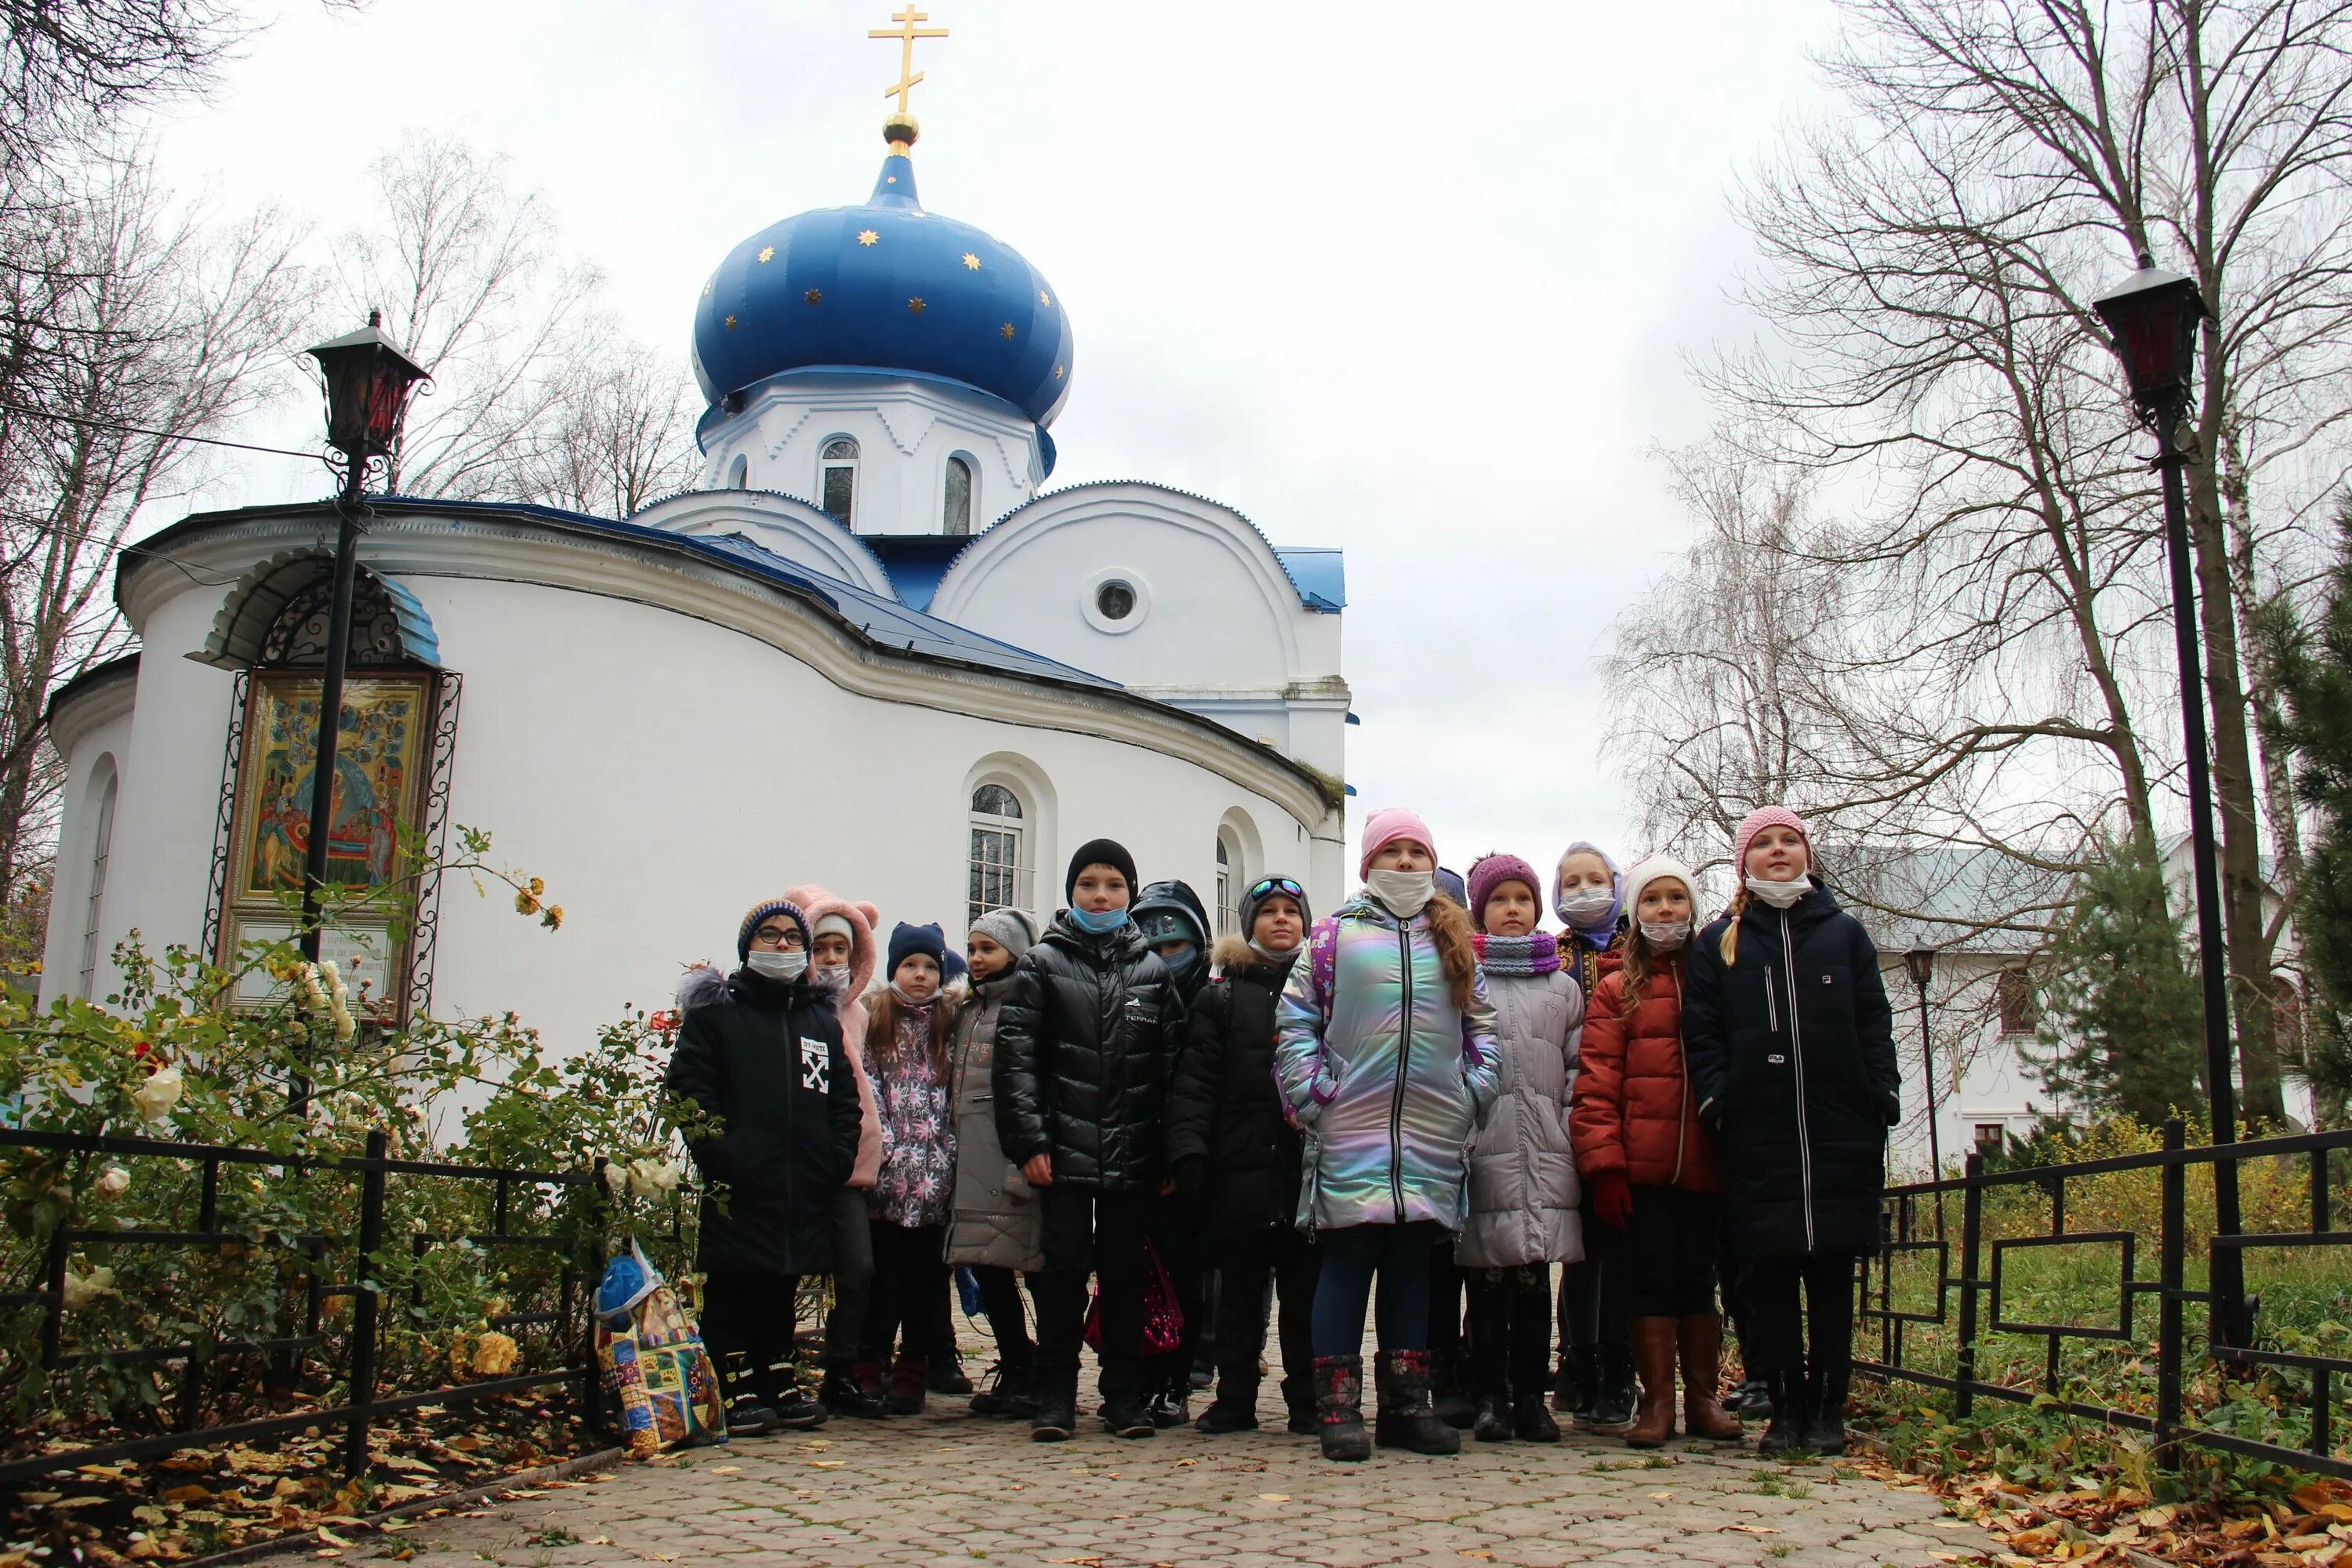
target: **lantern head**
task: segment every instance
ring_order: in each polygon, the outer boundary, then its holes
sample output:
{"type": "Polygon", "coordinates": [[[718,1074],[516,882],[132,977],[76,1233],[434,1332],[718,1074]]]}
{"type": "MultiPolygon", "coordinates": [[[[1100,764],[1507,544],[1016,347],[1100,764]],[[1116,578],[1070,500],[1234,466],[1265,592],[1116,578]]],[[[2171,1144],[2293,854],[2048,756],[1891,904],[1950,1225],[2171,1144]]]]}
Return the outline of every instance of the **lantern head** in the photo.
{"type": "Polygon", "coordinates": [[[1906,968],[1915,985],[1924,991],[1931,982],[1937,955],[1936,949],[1922,946],[1908,950],[1904,955],[1906,968]]]}
{"type": "Polygon", "coordinates": [[[2126,371],[2133,400],[2145,416],[2180,406],[2189,392],[2198,328],[2209,310],[2192,279],[2157,268],[2145,252],[2138,258],[2139,269],[2117,287],[2094,300],[2093,305],[2113,335],[2115,350],[2126,371]]]}
{"type": "Polygon", "coordinates": [[[409,359],[380,331],[381,311],[371,310],[366,328],[307,350],[320,364],[326,386],[329,444],[356,464],[390,454],[397,444],[409,396],[416,384],[428,378],[426,371],[409,359]]]}

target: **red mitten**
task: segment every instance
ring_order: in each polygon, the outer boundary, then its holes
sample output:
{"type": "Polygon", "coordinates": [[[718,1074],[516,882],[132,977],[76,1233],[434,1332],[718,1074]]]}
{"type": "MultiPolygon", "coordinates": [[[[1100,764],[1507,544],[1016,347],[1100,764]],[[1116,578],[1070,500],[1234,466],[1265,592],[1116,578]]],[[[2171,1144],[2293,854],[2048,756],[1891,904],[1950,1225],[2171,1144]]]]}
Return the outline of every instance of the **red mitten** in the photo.
{"type": "Polygon", "coordinates": [[[1613,1229],[1623,1229],[1629,1222],[1633,1207],[1630,1184],[1625,1173],[1618,1168],[1597,1173],[1589,1178],[1594,1211],[1602,1223],[1613,1229]]]}

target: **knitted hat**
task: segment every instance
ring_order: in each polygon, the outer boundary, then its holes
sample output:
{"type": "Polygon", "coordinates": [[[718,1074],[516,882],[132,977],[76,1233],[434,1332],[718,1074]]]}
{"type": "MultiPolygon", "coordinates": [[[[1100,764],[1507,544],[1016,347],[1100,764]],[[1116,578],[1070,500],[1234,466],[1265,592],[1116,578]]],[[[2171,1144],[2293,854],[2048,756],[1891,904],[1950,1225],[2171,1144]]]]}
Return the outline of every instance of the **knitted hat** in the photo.
{"type": "Polygon", "coordinates": [[[1460,874],[1446,868],[1439,867],[1434,873],[1435,885],[1438,892],[1466,910],[1469,906],[1469,896],[1466,884],[1460,874]]]}
{"type": "Polygon", "coordinates": [[[1016,963],[1036,942],[1038,934],[1034,922],[1025,911],[1010,908],[1001,908],[983,914],[969,922],[971,934],[985,936],[1008,952],[1016,963]]]}
{"type": "Polygon", "coordinates": [[[1695,910],[1698,893],[1697,879],[1689,867],[1670,854],[1655,853],[1643,858],[1624,873],[1623,905],[1629,910],[1638,911],[1642,893],[1650,883],[1662,879],[1680,879],[1691,895],[1695,910]]]}
{"type": "Polygon", "coordinates": [[[1489,854],[1473,864],[1467,881],[1468,902],[1466,906],[1475,926],[1483,930],[1485,906],[1500,884],[1517,879],[1526,885],[1541,910],[1543,881],[1531,865],[1517,857],[1505,854],[1489,854]]]}
{"type": "Polygon", "coordinates": [[[1277,896],[1292,899],[1299,907],[1302,929],[1311,927],[1313,921],[1311,908],[1304,890],[1304,881],[1300,879],[1287,879],[1298,890],[1275,885],[1275,878],[1261,879],[1244,892],[1238,911],[1239,933],[1245,942],[1254,938],[1255,921],[1260,909],[1268,899],[1277,896]]]}
{"type": "Polygon", "coordinates": [[[1590,929],[1602,934],[1590,939],[1597,943],[1602,941],[1614,927],[1625,906],[1623,873],[1614,860],[1604,849],[1589,841],[1576,840],[1564,850],[1555,868],[1552,890],[1554,913],[1574,932],[1579,930],[1569,918],[1562,903],[1560,869],[1569,858],[1583,854],[1590,854],[1599,858],[1608,869],[1618,901],[1610,910],[1606,921],[1590,929]]]}
{"type": "Polygon", "coordinates": [[[1435,858],[1436,847],[1429,828],[1416,814],[1405,807],[1388,807],[1370,813],[1362,833],[1359,871],[1360,878],[1369,873],[1371,860],[1383,847],[1399,840],[1409,839],[1421,843],[1435,858]]]}
{"type": "Polygon", "coordinates": [[[1775,805],[1759,807],[1741,821],[1734,836],[1732,854],[1732,869],[1736,877],[1745,879],[1748,850],[1755,837],[1767,826],[1793,827],[1806,841],[1808,872],[1815,868],[1811,830],[1803,819],[1788,807],[1775,805]]]}
{"type": "Polygon", "coordinates": [[[739,963],[747,961],[751,939],[761,924],[772,916],[784,915],[798,928],[803,949],[810,943],[810,930],[807,919],[799,906],[788,900],[777,898],[756,903],[744,916],[740,925],[737,947],[739,963]]]}
{"type": "Polygon", "coordinates": [[[946,943],[941,927],[936,923],[919,926],[901,921],[895,926],[887,945],[886,979],[895,978],[897,969],[907,957],[919,954],[926,956],[946,975],[946,943]]]}
{"type": "Polygon", "coordinates": [[[1073,898],[1077,879],[1086,867],[1096,865],[1108,866],[1119,871],[1125,879],[1131,901],[1139,888],[1139,881],[1132,857],[1123,846],[1109,838],[1096,838],[1081,846],[1070,859],[1066,878],[1065,901],[1073,898]]]}
{"type": "Polygon", "coordinates": [[[817,917],[812,929],[811,937],[831,934],[836,934],[855,942],[855,929],[846,915],[837,910],[832,910],[817,917]]]}

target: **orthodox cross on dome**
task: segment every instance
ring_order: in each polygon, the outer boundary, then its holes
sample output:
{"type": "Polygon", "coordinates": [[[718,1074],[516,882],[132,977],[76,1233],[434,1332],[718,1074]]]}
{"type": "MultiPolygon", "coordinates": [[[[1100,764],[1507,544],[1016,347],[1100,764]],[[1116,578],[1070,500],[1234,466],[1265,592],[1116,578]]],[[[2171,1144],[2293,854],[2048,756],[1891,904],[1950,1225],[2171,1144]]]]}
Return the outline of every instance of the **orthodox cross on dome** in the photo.
{"type": "Polygon", "coordinates": [[[924,79],[924,73],[911,69],[914,43],[919,39],[943,38],[949,36],[948,28],[921,28],[917,24],[929,20],[929,14],[915,9],[910,0],[904,9],[891,16],[891,20],[900,25],[897,29],[872,29],[868,34],[870,39],[894,39],[901,43],[900,80],[884,91],[886,98],[897,97],[897,116],[902,119],[909,118],[908,98],[912,88],[924,79]]]}

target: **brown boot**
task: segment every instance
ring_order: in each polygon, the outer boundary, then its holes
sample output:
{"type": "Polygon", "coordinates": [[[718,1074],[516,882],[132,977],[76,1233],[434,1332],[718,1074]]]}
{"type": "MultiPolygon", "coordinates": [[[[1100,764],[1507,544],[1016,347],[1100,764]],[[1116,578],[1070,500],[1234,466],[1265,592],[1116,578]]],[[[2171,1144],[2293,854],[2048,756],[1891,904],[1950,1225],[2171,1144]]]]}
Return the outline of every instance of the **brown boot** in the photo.
{"type": "Polygon", "coordinates": [[[1658,1447],[1674,1436],[1675,1371],[1676,1355],[1676,1320],[1670,1317],[1633,1318],[1630,1324],[1631,1345],[1641,1383],[1641,1401],[1634,1423],[1624,1436],[1628,1447],[1658,1447]]]}
{"type": "Polygon", "coordinates": [[[1685,1316],[1677,1321],[1677,1339],[1684,1386],[1684,1426],[1687,1436],[1719,1442],[1738,1441],[1744,1434],[1740,1424],[1725,1411],[1720,1403],[1721,1318],[1715,1314],[1685,1316]]]}
{"type": "Polygon", "coordinates": [[[901,1352],[893,1367],[887,1407],[890,1415],[919,1415],[925,1408],[928,1387],[928,1365],[926,1357],[901,1352]]]}

